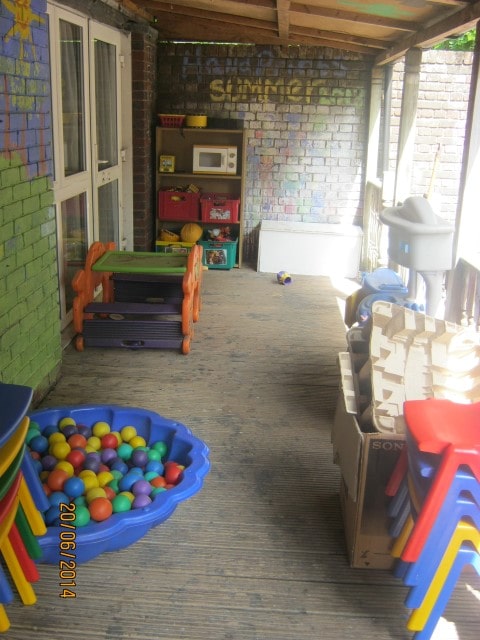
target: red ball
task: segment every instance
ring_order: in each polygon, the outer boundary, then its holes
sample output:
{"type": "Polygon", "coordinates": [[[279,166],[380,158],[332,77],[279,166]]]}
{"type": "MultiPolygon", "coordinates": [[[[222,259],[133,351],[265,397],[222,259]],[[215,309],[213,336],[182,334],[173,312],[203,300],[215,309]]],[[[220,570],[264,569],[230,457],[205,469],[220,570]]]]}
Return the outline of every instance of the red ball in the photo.
{"type": "Polygon", "coordinates": [[[112,487],[110,487],[107,485],[108,486],[104,486],[103,488],[105,492],[107,499],[111,500],[110,501],[114,499],[116,495],[116,493],[112,487]]]}
{"type": "Polygon", "coordinates": [[[69,474],[65,471],[61,469],[53,469],[49,474],[47,480],[47,484],[49,488],[53,491],[62,491],[65,481],[69,478],[69,474]]]}
{"type": "Polygon", "coordinates": [[[73,465],[74,469],[79,469],[83,464],[85,460],[86,456],[85,452],[80,449],[72,449],[65,459],[73,465]]]}
{"type": "Polygon", "coordinates": [[[173,485],[177,484],[180,479],[181,474],[184,468],[173,461],[167,461],[164,466],[164,476],[167,484],[173,485]]]}
{"type": "Polygon", "coordinates": [[[113,509],[111,501],[107,498],[101,497],[97,497],[92,500],[89,505],[88,508],[92,519],[98,522],[100,522],[105,520],[112,515],[113,509]]]}
{"type": "Polygon", "coordinates": [[[112,433],[106,433],[101,439],[101,445],[103,449],[117,449],[118,445],[118,440],[116,436],[112,433]]]}
{"type": "Polygon", "coordinates": [[[76,433],[78,434],[74,434],[68,438],[67,443],[70,445],[71,449],[80,448],[85,448],[87,445],[87,440],[83,435],[76,433]]]}

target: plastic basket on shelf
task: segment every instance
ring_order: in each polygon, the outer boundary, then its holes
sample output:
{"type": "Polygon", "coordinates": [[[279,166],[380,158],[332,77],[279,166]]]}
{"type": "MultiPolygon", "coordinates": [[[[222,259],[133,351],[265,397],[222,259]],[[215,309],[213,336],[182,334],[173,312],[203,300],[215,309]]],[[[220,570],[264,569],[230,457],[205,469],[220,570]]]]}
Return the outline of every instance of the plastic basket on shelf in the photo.
{"type": "Polygon", "coordinates": [[[185,119],[186,115],[166,114],[157,114],[160,126],[167,128],[179,128],[183,126],[185,119]]]}

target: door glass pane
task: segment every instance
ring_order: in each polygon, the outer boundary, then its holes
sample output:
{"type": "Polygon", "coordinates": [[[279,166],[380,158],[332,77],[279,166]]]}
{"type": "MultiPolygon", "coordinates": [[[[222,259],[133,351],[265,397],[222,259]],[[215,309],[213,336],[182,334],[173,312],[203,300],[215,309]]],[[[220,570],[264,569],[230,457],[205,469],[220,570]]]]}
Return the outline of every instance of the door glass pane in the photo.
{"type": "Polygon", "coordinates": [[[116,71],[116,46],[96,39],[94,44],[95,58],[95,77],[97,155],[98,171],[117,165],[117,97],[116,88],[117,84],[116,71]]]}
{"type": "Polygon", "coordinates": [[[99,240],[102,242],[109,242],[114,241],[119,248],[119,213],[118,190],[118,181],[115,180],[98,188],[98,208],[99,230],[99,240]]]}
{"type": "Polygon", "coordinates": [[[60,29],[62,115],[64,155],[64,168],[65,176],[69,176],[85,170],[86,166],[85,155],[85,128],[84,95],[83,42],[83,28],[60,19],[60,29]]]}
{"type": "Polygon", "coordinates": [[[71,284],[72,279],[76,272],[84,267],[85,260],[87,252],[87,202],[86,193],[82,193],[71,198],[61,203],[62,236],[63,238],[63,280],[62,285],[65,293],[66,313],[71,309],[74,293],[71,284]]]}

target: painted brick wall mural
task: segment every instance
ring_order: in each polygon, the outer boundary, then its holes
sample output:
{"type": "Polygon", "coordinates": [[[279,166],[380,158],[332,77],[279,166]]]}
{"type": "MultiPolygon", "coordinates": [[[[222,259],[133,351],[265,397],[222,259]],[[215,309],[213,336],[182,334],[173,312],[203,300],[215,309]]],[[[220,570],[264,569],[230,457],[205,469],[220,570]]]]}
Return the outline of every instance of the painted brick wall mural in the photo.
{"type": "Polygon", "coordinates": [[[51,187],[52,173],[52,160],[48,32],[45,0],[0,0],[0,81],[2,89],[0,100],[0,295],[2,302],[0,309],[0,381],[30,385],[39,393],[53,382],[61,356],[56,255],[56,230],[51,187]]]}
{"type": "Polygon", "coordinates": [[[244,207],[245,227],[244,258],[254,262],[256,258],[258,225],[262,219],[308,222],[361,224],[362,196],[362,163],[364,159],[366,127],[366,100],[369,72],[366,63],[353,54],[318,48],[300,47],[287,48],[233,45],[161,44],[159,48],[159,113],[203,113],[212,118],[229,118],[243,121],[247,137],[247,175],[244,207]]]}

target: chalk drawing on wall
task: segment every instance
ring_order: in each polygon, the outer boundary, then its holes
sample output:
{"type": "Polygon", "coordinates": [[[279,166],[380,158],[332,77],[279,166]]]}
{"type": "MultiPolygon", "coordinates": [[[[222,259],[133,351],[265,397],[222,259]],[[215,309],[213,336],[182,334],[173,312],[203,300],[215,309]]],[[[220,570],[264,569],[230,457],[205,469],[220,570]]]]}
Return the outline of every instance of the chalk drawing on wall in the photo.
{"type": "Polygon", "coordinates": [[[2,5],[14,16],[14,25],[3,35],[4,43],[8,43],[13,38],[18,36],[20,44],[20,59],[24,60],[27,56],[26,53],[29,48],[32,60],[36,60],[35,50],[35,46],[33,41],[32,26],[34,22],[41,24],[45,24],[45,18],[36,14],[32,9],[31,4],[31,0],[2,0],[2,5]]]}

